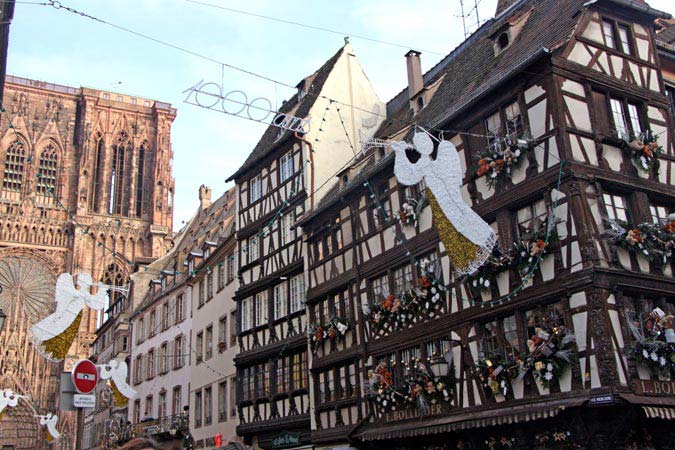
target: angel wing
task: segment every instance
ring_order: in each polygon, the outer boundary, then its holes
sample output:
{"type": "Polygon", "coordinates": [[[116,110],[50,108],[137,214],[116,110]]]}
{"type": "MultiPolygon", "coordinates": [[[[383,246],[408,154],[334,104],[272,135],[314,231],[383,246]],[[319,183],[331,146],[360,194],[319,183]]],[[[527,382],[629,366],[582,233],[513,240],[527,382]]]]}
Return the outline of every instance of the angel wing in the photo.
{"type": "Polygon", "coordinates": [[[52,439],[56,440],[60,438],[61,436],[60,432],[56,429],[56,426],[58,422],[58,416],[56,415],[47,415],[49,416],[46,422],[47,429],[52,438],[52,439]]]}
{"type": "Polygon", "coordinates": [[[125,361],[112,360],[106,365],[101,365],[101,379],[105,380],[112,379],[115,386],[119,392],[127,398],[132,398],[136,395],[136,391],[127,384],[126,379],[128,372],[128,367],[125,361]]]}
{"type": "Polygon", "coordinates": [[[70,326],[82,309],[85,301],[80,297],[79,292],[74,286],[72,276],[68,273],[63,273],[58,277],[55,290],[56,311],[31,327],[30,331],[36,346],[62,333],[70,326]]]}

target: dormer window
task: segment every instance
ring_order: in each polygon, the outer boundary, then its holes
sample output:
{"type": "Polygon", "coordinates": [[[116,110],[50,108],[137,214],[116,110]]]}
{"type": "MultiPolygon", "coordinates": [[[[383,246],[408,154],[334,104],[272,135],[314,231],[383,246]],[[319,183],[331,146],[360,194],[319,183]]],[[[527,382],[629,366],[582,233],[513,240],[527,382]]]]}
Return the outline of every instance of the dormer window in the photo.
{"type": "Polygon", "coordinates": [[[505,31],[500,34],[499,35],[497,39],[497,45],[499,52],[505,50],[507,46],[508,47],[510,39],[509,40],[509,35],[507,31],[505,31]]]}
{"type": "Polygon", "coordinates": [[[424,97],[420,95],[417,99],[417,110],[419,111],[424,108],[425,104],[424,99],[424,97]]]}

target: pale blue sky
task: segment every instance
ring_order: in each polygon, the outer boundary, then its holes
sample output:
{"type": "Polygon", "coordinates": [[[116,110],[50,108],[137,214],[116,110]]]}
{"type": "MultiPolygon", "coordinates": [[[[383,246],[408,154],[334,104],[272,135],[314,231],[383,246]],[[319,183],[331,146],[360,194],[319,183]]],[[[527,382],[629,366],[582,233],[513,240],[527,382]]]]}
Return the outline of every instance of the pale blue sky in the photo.
{"type": "MultiPolygon", "coordinates": [[[[199,184],[212,186],[214,198],[228,187],[224,180],[238,168],[255,145],[264,129],[263,125],[185,104],[183,91],[202,79],[221,81],[220,66],[137,37],[85,18],[46,6],[18,4],[11,30],[7,70],[9,74],[74,86],[87,86],[170,102],[179,110],[172,131],[176,185],[174,229],[178,230],[196,209],[199,184]]],[[[184,0],[62,0],[63,4],[116,24],[132,29],[292,85],[315,70],[344,44],[341,36],[297,27],[189,3],[184,0]]],[[[406,85],[404,54],[408,47],[446,54],[464,40],[458,0],[352,0],[330,1],[288,0],[282,2],[267,0],[234,1],[228,0],[203,0],[206,2],[407,45],[402,48],[351,38],[352,46],[382,101],[387,101],[406,85]]],[[[251,98],[262,96],[280,102],[294,93],[290,90],[225,68],[223,85],[230,90],[242,90],[251,98]]],[[[493,14],[497,0],[479,0],[479,15],[483,19],[493,14]]],[[[673,0],[650,0],[650,6],[675,14],[673,0]]],[[[443,56],[422,52],[423,71],[430,68],[443,56]]],[[[465,0],[469,10],[475,0],[465,0]]]]}

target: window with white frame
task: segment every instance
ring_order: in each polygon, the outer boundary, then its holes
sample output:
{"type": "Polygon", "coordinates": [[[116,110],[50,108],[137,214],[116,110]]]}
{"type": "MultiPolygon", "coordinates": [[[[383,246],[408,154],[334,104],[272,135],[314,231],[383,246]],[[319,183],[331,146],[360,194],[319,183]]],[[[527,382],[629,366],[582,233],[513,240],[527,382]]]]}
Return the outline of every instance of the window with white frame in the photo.
{"type": "Polygon", "coordinates": [[[521,239],[523,239],[540,230],[547,219],[548,214],[546,205],[544,200],[540,199],[518,210],[516,214],[518,229],[518,234],[521,239]]]}
{"type": "Polygon", "coordinates": [[[153,378],[155,374],[155,354],[154,349],[150,349],[147,355],[147,371],[146,378],[149,379],[153,378]]]}
{"type": "Polygon", "coordinates": [[[213,354],[213,327],[214,326],[210,325],[206,328],[205,333],[205,359],[207,360],[211,358],[213,354]]]}
{"type": "Polygon", "coordinates": [[[227,281],[228,283],[234,280],[236,275],[235,263],[235,259],[234,255],[229,255],[227,258],[227,281]]]}
{"type": "Polygon", "coordinates": [[[290,279],[290,312],[291,314],[297,311],[304,309],[305,295],[306,294],[305,289],[304,274],[299,275],[295,276],[290,279]]]}
{"type": "Polygon", "coordinates": [[[378,277],[371,279],[371,291],[372,297],[374,301],[378,301],[390,294],[389,279],[388,274],[385,274],[378,277]]]}
{"type": "Polygon", "coordinates": [[[281,157],[280,162],[280,181],[283,182],[292,177],[294,170],[294,163],[293,158],[292,151],[289,151],[281,157]]]}
{"type": "Polygon", "coordinates": [[[268,312],[267,291],[262,291],[255,294],[255,326],[259,326],[264,325],[268,323],[268,312]]]}
{"type": "Polygon", "coordinates": [[[506,136],[515,139],[521,138],[523,136],[524,130],[522,115],[521,115],[519,103],[516,101],[505,106],[506,130],[506,136]]]}
{"type": "Polygon", "coordinates": [[[280,244],[283,246],[295,239],[295,233],[292,227],[295,219],[295,215],[293,211],[281,216],[280,225],[280,244]]]}
{"type": "Polygon", "coordinates": [[[182,367],[184,363],[184,351],[183,336],[177,336],[174,341],[174,369],[182,367]]]}
{"type": "Polygon", "coordinates": [[[219,347],[227,348],[227,338],[228,334],[227,321],[227,315],[223,315],[219,320],[218,333],[219,347]]]}
{"type": "Polygon", "coordinates": [[[249,261],[252,262],[256,261],[259,257],[259,241],[257,237],[252,237],[249,241],[248,254],[249,252],[249,261]]]}
{"type": "Polygon", "coordinates": [[[203,360],[203,349],[204,337],[203,332],[200,331],[196,336],[196,362],[199,363],[203,360]]]}
{"type": "Polygon", "coordinates": [[[162,374],[166,373],[168,369],[167,364],[167,353],[168,345],[166,342],[161,345],[159,353],[159,373],[162,374]]]}
{"type": "Polygon", "coordinates": [[[226,272],[225,264],[226,263],[222,262],[218,265],[218,291],[222,290],[224,288],[225,284],[225,270],[226,272]]]}
{"type": "Polygon", "coordinates": [[[629,102],[613,97],[610,100],[610,105],[612,114],[612,118],[614,125],[614,129],[618,137],[626,140],[640,135],[643,130],[640,117],[640,109],[637,104],[629,102]]]}
{"type": "Polygon", "coordinates": [[[394,278],[394,295],[398,298],[405,292],[414,287],[413,273],[412,266],[409,264],[394,270],[393,274],[394,278]]]}
{"type": "Polygon", "coordinates": [[[496,150],[501,150],[501,145],[500,141],[501,133],[501,116],[499,110],[497,112],[488,117],[485,121],[485,125],[489,147],[496,150]]]}
{"type": "Polygon", "coordinates": [[[603,198],[605,205],[607,215],[610,220],[617,220],[625,222],[630,222],[630,217],[628,209],[628,205],[626,200],[623,196],[619,195],[608,194],[603,194],[603,198]]]}
{"type": "Polygon", "coordinates": [[[253,322],[253,297],[248,297],[243,299],[241,303],[241,331],[246,331],[252,328],[253,322]]]}
{"type": "Polygon", "coordinates": [[[284,282],[276,285],[273,290],[274,300],[274,317],[273,315],[274,320],[281,318],[287,315],[287,306],[286,283],[284,282]]]}
{"type": "Polygon", "coordinates": [[[205,288],[206,280],[202,279],[203,280],[198,283],[198,306],[203,306],[205,302],[205,288]]]}
{"type": "Polygon", "coordinates": [[[605,43],[606,46],[616,50],[616,41],[613,22],[608,20],[603,20],[602,25],[603,34],[605,43]]]}
{"type": "Polygon", "coordinates": [[[157,331],[156,326],[156,310],[151,311],[149,318],[150,317],[148,325],[148,336],[151,337],[155,335],[157,331]]]}
{"type": "Polygon", "coordinates": [[[182,322],[185,318],[185,305],[184,296],[183,294],[179,294],[176,298],[176,323],[182,322]]]}
{"type": "Polygon", "coordinates": [[[250,202],[252,203],[260,199],[262,195],[262,180],[261,175],[257,175],[249,180],[250,194],[250,202]]]}
{"type": "Polygon", "coordinates": [[[668,214],[669,216],[668,208],[664,206],[650,205],[650,211],[653,223],[657,225],[662,224],[668,222],[668,214]]]}

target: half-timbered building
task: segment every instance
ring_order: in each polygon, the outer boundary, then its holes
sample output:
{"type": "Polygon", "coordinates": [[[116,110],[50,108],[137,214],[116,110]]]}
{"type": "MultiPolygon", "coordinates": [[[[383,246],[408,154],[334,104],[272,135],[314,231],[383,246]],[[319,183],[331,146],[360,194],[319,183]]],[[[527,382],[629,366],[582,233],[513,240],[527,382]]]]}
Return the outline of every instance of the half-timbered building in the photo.
{"type": "MultiPolygon", "coordinates": [[[[313,419],[311,442],[323,448],[471,449],[476,448],[672,448],[675,397],[673,365],[675,296],[673,257],[675,185],[672,112],[661,71],[653,20],[670,18],[641,1],[619,0],[499,0],[496,15],[426,74],[419,69],[419,51],[406,54],[409,86],[387,104],[387,117],[358,159],[338,174],[336,186],[296,223],[304,232],[313,419]],[[428,133],[437,141],[450,141],[458,151],[463,176],[461,196],[495,231],[499,241],[489,261],[472,275],[457,277],[432,216],[430,191],[423,184],[403,186],[396,181],[391,141],[410,141],[416,132],[428,133]]],[[[407,150],[411,162],[420,155],[407,150]]]]}
{"type": "Polygon", "coordinates": [[[240,352],[235,361],[237,369],[239,425],[236,432],[248,442],[263,448],[302,448],[310,442],[310,409],[305,304],[306,285],[301,234],[293,226],[296,219],[314,206],[332,186],[335,170],[354,157],[352,146],[361,138],[371,136],[381,120],[363,112],[383,109],[350,46],[346,44],[320,68],[298,84],[296,94],[282,105],[280,112],[239,170],[229,178],[237,183],[237,224],[239,287],[235,295],[238,313],[240,352]],[[305,120],[302,133],[288,131],[288,124],[305,120]]]}

